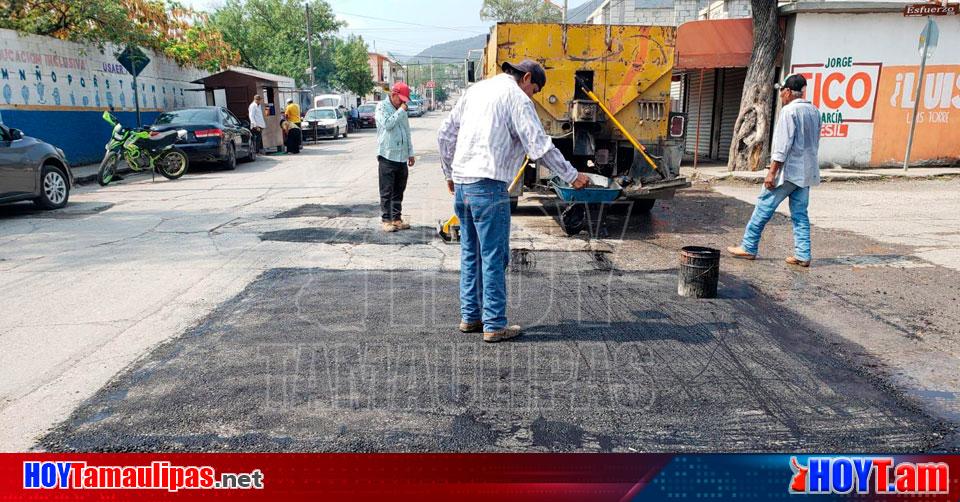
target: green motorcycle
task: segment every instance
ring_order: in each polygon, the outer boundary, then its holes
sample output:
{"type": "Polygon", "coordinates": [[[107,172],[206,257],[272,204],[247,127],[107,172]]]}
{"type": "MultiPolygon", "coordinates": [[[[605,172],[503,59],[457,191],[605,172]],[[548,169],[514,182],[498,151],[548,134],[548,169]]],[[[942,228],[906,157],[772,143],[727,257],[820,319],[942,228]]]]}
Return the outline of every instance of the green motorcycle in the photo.
{"type": "Polygon", "coordinates": [[[186,131],[153,132],[146,129],[125,129],[116,117],[106,110],[103,114],[103,119],[113,126],[112,136],[105,148],[106,152],[98,170],[98,183],[102,186],[106,186],[117,177],[117,169],[121,160],[125,161],[131,170],[138,172],[148,170],[159,173],[167,179],[178,179],[188,171],[189,159],[184,151],[174,146],[178,139],[186,138],[186,131]]]}

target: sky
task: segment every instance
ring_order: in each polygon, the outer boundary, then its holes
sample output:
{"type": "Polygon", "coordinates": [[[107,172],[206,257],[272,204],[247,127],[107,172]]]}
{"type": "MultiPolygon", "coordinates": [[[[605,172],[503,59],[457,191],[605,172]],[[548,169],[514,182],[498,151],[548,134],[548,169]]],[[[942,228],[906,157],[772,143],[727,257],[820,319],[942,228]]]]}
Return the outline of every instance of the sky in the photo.
{"type": "MultiPolygon", "coordinates": [[[[482,0],[328,0],[338,18],[347,22],[349,26],[340,33],[344,35],[352,33],[363,36],[372,51],[375,47],[378,52],[389,51],[399,56],[414,55],[432,45],[488,33],[491,23],[481,20],[479,16],[482,0]]],[[[200,10],[213,11],[224,0],[180,0],[185,4],[200,10]]],[[[571,4],[579,3],[573,0],[571,4]]]]}

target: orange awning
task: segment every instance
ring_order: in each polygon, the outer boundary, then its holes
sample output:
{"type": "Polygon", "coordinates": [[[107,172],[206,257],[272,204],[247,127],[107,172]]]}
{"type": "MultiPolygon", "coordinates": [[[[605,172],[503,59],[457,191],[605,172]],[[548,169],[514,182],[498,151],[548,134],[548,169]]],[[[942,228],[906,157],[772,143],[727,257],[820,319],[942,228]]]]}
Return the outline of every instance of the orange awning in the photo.
{"type": "Polygon", "coordinates": [[[753,45],[753,36],[752,19],[728,19],[693,21],[685,23],[678,28],[676,46],[677,60],[676,69],[740,68],[749,66],[753,45]]]}

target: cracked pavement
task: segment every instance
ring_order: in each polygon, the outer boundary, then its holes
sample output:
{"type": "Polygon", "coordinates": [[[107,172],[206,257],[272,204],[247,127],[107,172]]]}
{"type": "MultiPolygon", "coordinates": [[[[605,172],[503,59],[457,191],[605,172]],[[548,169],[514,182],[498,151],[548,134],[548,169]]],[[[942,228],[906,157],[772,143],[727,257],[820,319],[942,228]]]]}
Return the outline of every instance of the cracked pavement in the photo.
{"type": "MultiPolygon", "coordinates": [[[[812,196],[815,266],[804,272],[782,266],[790,247],[789,220],[779,216],[764,235],[763,259],[750,263],[724,259],[721,268],[726,297],[717,311],[677,301],[673,281],[679,247],[690,245],[726,246],[738,240],[758,187],[698,184],[673,200],[661,202],[649,217],[617,211],[606,219],[608,239],[566,238],[555,223],[553,200],[529,194],[514,217],[512,248],[527,250],[534,270],[589,278],[601,268],[613,268],[632,292],[620,300],[623,310],[643,314],[604,328],[578,328],[563,311],[548,314],[561,342],[536,329],[522,344],[489,350],[476,340],[456,340],[481,359],[544,342],[588,360],[593,349],[641,340],[645,333],[669,330],[680,345],[668,347],[657,383],[670,406],[616,420],[611,410],[543,417],[498,408],[489,415],[466,407],[448,415],[359,412],[338,408],[319,425],[310,409],[288,408],[289,416],[274,417],[261,411],[266,398],[238,397],[236,384],[248,389],[264,375],[235,369],[254,355],[233,341],[291,334],[293,346],[324,346],[293,326],[363,322],[376,347],[402,343],[404,334],[440,349],[450,344],[444,322],[456,323],[450,288],[458,266],[458,248],[431,238],[435,222],[449,216],[451,203],[437,166],[435,136],[439,115],[411,120],[420,161],[411,172],[404,209],[415,230],[385,236],[377,233],[375,133],[367,129],[344,140],[322,141],[297,156],[263,157],[230,173],[202,166],[175,182],[135,176],[110,188],[78,187],[65,210],[45,214],[23,205],[0,207],[0,384],[0,450],[13,451],[37,447],[55,449],[180,448],[394,450],[440,449],[547,450],[707,449],[718,438],[680,427],[674,437],[666,432],[706,400],[728,424],[790,424],[822,406],[836,416],[870,418],[875,429],[856,429],[845,419],[812,428],[790,426],[751,439],[700,414],[703,429],[738,438],[744,450],[769,450],[800,445],[807,429],[806,444],[843,449],[958,449],[960,379],[960,287],[957,194],[960,180],[854,183],[818,188],[812,196]],[[743,407],[686,386],[700,379],[708,365],[684,365],[684,342],[700,362],[717,358],[695,335],[735,341],[743,328],[772,361],[785,361],[782,374],[767,374],[770,362],[752,359],[745,367],[728,353],[719,374],[741,374],[762,388],[743,407]],[[420,312],[431,321],[405,327],[369,306],[372,298],[350,288],[359,273],[408,285],[389,307],[401,313],[420,312]],[[782,383],[786,376],[814,386],[799,402],[782,383]],[[428,291],[445,293],[429,313],[415,301],[428,291]],[[142,428],[118,434],[124,424],[160,426],[166,436],[152,437],[142,428]],[[237,372],[218,380],[217,366],[204,367],[202,354],[237,372]],[[655,316],[667,313],[685,320],[678,325],[655,316]],[[683,326],[708,325],[700,335],[683,326]],[[818,355],[832,372],[815,368],[818,355]],[[717,317],[739,327],[712,325],[717,317]],[[141,420],[143,413],[156,414],[156,422],[141,420]]],[[[588,294],[604,284],[583,279],[576,287],[588,294]]],[[[599,307],[592,304],[572,319],[586,322],[599,307]]],[[[339,335],[350,341],[367,332],[348,329],[339,335]]],[[[559,278],[539,288],[550,292],[566,279],[559,278]]],[[[517,312],[536,311],[536,303],[523,303],[517,312]]],[[[313,387],[309,398],[329,397],[313,387]]]]}

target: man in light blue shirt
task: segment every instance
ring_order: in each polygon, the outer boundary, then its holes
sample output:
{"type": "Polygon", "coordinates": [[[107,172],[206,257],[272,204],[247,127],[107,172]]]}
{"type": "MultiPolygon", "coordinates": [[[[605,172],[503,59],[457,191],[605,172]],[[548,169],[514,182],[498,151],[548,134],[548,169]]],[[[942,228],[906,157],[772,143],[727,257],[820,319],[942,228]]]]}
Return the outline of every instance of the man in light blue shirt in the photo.
{"type": "Polygon", "coordinates": [[[754,212],[746,228],[741,245],[737,247],[729,247],[728,251],[735,257],[751,260],[756,259],[760,239],[764,228],[784,199],[788,198],[794,234],[795,254],[785,259],[788,264],[809,268],[811,258],[810,245],[810,226],[808,214],[809,192],[811,187],[820,184],[818,153],[821,124],[819,111],[803,97],[806,86],[806,79],[797,73],[786,76],[783,83],[776,85],[783,106],[775,127],[771,151],[771,164],[754,212]]]}
{"type": "Polygon", "coordinates": [[[382,229],[386,232],[409,229],[410,225],[402,220],[401,215],[403,196],[407,184],[408,168],[414,166],[415,159],[406,104],[410,101],[410,88],[405,82],[398,82],[393,85],[390,95],[376,106],[375,119],[378,135],[379,186],[380,192],[382,216],[382,229]]]}

